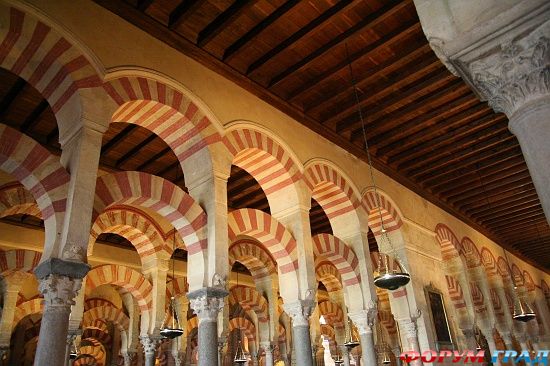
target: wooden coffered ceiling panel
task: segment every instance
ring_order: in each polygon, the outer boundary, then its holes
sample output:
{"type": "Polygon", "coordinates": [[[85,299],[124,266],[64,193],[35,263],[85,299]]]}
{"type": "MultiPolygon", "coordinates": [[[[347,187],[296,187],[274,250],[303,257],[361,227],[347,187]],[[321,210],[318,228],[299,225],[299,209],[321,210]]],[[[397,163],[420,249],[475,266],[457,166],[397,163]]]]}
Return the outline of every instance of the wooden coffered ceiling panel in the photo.
{"type": "Polygon", "coordinates": [[[507,119],[479,101],[464,82],[447,71],[431,50],[424,36],[412,1],[369,0],[320,0],[310,1],[280,0],[239,1],[223,0],[95,0],[98,4],[245,88],[315,131],[361,158],[366,158],[361,128],[351,85],[348,60],[352,61],[371,150],[377,168],[440,207],[463,220],[497,242],[546,270],[550,269],[550,231],[516,139],[507,129],[507,119]]]}

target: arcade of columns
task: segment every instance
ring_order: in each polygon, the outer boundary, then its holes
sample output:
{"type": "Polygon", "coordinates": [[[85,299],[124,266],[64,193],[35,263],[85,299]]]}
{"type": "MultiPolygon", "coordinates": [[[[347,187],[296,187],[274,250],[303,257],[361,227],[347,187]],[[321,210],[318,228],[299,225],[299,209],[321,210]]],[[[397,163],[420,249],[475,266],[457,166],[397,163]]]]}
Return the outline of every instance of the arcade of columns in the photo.
{"type": "MultiPolygon", "coordinates": [[[[30,137],[0,123],[0,218],[23,213],[44,220],[44,233],[0,223],[0,275],[2,279],[2,311],[0,321],[0,351],[10,364],[65,365],[73,343],[80,349],[76,365],[231,364],[237,341],[241,338],[253,364],[273,365],[275,361],[299,365],[324,365],[322,340],[348,364],[375,365],[382,333],[392,351],[435,349],[437,338],[425,291],[431,289],[443,295],[453,342],[458,349],[472,349],[483,343],[489,350],[550,348],[550,276],[513,256],[505,256],[502,248],[451,216],[377,172],[383,189],[376,198],[366,175],[367,166],[224,79],[127,24],[91,2],[16,2],[0,1],[0,66],[24,79],[46,98],[57,118],[62,154],[56,157],[30,137]],[[187,192],[165,179],[137,171],[106,172],[98,169],[102,138],[110,123],[135,124],[160,136],[177,156],[184,174],[187,192]],[[227,212],[227,184],[232,164],[242,168],[255,178],[267,196],[271,214],[245,208],[227,212]],[[413,278],[405,288],[392,292],[376,290],[372,281],[378,255],[369,251],[367,235],[371,229],[382,252],[398,256],[413,278]],[[516,280],[519,295],[535,307],[538,319],[525,324],[512,321],[510,306],[513,301],[512,275],[516,280]],[[167,299],[173,296],[185,333],[172,341],[162,340],[158,331],[170,313],[167,299]],[[319,203],[331,223],[333,234],[310,235],[309,210],[312,197],[319,203]],[[132,243],[136,253],[95,242],[101,233],[116,233],[132,243]],[[342,344],[348,331],[360,338],[360,346],[350,355],[342,344]],[[174,247],[187,252],[187,261],[176,260],[174,277],[169,267],[174,247]],[[394,251],[381,238],[380,211],[394,251]],[[231,270],[237,262],[250,273],[238,274],[231,270]],[[122,45],[142,44],[137,51],[122,45]]],[[[416,0],[416,6],[429,42],[447,67],[464,78],[496,110],[508,114],[511,131],[518,137],[547,217],[550,213],[550,119],[549,76],[550,3],[539,1],[508,2],[488,1],[476,5],[435,0],[416,0]]]]}

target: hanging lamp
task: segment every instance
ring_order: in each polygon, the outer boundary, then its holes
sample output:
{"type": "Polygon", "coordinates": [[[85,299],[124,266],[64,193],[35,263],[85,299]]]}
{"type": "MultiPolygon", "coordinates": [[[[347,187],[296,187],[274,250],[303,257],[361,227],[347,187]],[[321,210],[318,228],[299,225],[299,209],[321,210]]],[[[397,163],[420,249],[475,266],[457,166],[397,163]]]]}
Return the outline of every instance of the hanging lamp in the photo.
{"type": "Polygon", "coordinates": [[[176,229],[174,228],[173,242],[172,267],[172,295],[170,299],[169,310],[172,316],[172,322],[171,326],[166,325],[167,319],[163,322],[163,326],[160,330],[160,335],[164,337],[169,339],[173,339],[181,336],[185,333],[179,322],[178,315],[177,317],[175,298],[173,295],[175,294],[175,257],[174,259],[175,251],[176,233],[176,229]]]}
{"type": "Polygon", "coordinates": [[[78,349],[76,345],[76,341],[75,339],[72,343],[72,344],[69,355],[69,359],[71,360],[75,360],[79,355],[78,349]]]}
{"type": "Polygon", "coordinates": [[[359,340],[355,337],[354,338],[353,329],[353,325],[351,321],[352,320],[348,318],[348,328],[344,344],[345,347],[350,351],[356,347],[360,344],[359,340]]]}
{"type": "MultiPolygon", "coordinates": [[[[242,346],[241,335],[241,331],[242,330],[238,329],[238,334],[239,338],[237,350],[234,359],[234,363],[237,365],[241,365],[245,364],[248,360],[245,354],[244,350],[242,346]]],[[[239,285],[239,276],[238,271],[236,271],[237,281],[237,288],[239,285]]]]}
{"type": "Polygon", "coordinates": [[[380,342],[377,347],[382,354],[382,357],[381,364],[391,364],[391,358],[390,358],[388,350],[389,346],[386,344],[384,334],[381,327],[380,321],[378,321],[378,330],[380,337],[380,342]]]}
{"type": "Polygon", "coordinates": [[[362,133],[365,145],[370,176],[372,183],[377,206],[378,206],[378,214],[381,226],[381,240],[386,239],[392,252],[395,253],[395,260],[398,264],[397,268],[390,269],[388,258],[382,254],[379,247],[379,254],[380,258],[379,262],[378,271],[374,279],[374,284],[380,288],[392,291],[404,286],[410,282],[410,274],[405,269],[399,258],[392,244],[384,225],[379,195],[378,197],[376,182],[374,176],[374,171],[367,138],[365,124],[361,107],[355,78],[350,58],[347,43],[346,46],[346,52],[355,100],[357,107],[357,111],[361,124],[362,133]],[[384,261],[381,257],[385,257],[384,261]]]}
{"type": "Polygon", "coordinates": [[[336,365],[339,365],[344,363],[344,362],[341,356],[339,351],[337,351],[336,357],[337,358],[333,360],[336,365]]]}

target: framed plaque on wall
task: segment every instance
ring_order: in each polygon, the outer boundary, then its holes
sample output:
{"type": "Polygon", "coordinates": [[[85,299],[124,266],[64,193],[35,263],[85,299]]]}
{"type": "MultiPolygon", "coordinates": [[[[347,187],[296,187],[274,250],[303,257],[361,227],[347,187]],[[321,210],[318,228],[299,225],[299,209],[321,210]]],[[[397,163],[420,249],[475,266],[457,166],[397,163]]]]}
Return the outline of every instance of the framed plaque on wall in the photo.
{"type": "Polygon", "coordinates": [[[434,330],[437,345],[439,349],[453,349],[453,341],[445,307],[443,295],[439,290],[432,285],[425,287],[425,292],[427,300],[427,303],[434,330]]]}

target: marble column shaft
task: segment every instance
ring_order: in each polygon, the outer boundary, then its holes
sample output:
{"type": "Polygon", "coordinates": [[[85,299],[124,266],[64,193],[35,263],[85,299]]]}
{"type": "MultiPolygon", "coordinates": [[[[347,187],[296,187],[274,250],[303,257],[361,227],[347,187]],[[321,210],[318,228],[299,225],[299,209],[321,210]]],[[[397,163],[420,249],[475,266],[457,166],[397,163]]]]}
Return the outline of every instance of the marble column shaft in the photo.
{"type": "Polygon", "coordinates": [[[313,301],[309,300],[305,300],[284,304],[285,311],[289,314],[292,319],[292,338],[294,349],[292,353],[297,365],[313,365],[313,358],[311,344],[311,339],[309,323],[309,317],[314,307],[313,301]]]}
{"type": "Polygon", "coordinates": [[[265,353],[265,366],[272,366],[274,365],[273,352],[273,347],[272,345],[268,343],[267,344],[263,343],[265,344],[261,344],[261,346],[265,353]]]}
{"type": "Polygon", "coordinates": [[[143,336],[139,338],[143,347],[145,359],[145,366],[154,366],[155,364],[156,349],[158,344],[158,339],[155,338],[150,336],[143,336]]]}

